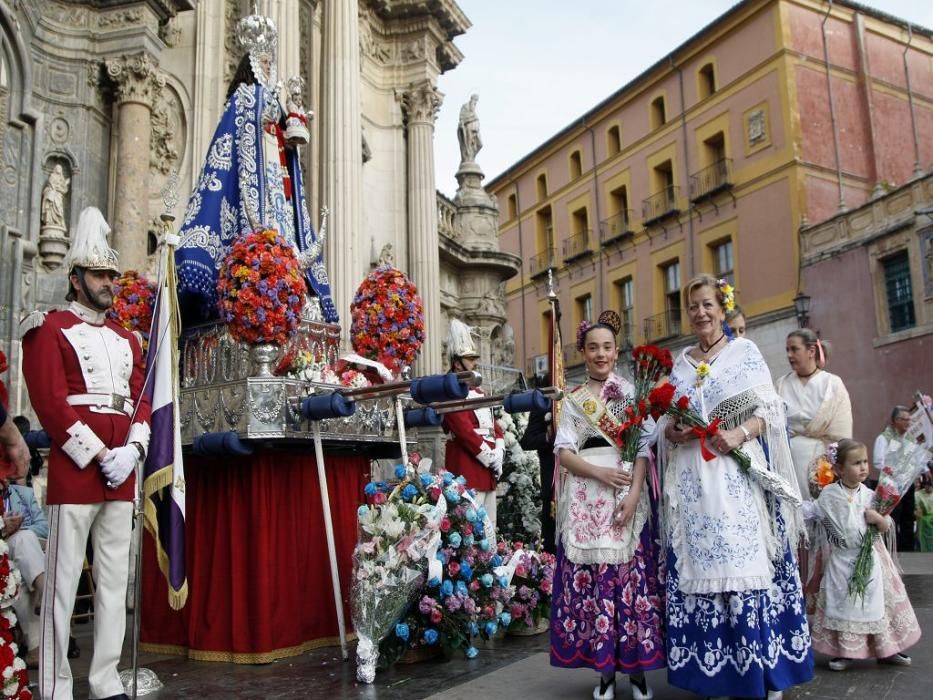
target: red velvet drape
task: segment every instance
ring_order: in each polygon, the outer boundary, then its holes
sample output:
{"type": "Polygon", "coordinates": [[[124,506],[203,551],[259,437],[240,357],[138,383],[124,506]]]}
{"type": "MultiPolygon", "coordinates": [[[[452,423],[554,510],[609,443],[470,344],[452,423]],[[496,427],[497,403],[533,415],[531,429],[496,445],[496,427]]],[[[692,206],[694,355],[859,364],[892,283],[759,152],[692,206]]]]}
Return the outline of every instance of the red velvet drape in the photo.
{"type": "MultiPolygon", "coordinates": [[[[266,662],[333,642],[338,633],[317,470],[313,455],[275,452],[244,458],[186,458],[186,535],[189,596],[185,609],[175,613],[168,605],[166,581],[157,567],[151,535],[145,534],[142,589],[141,641],[147,649],[176,650],[197,659],[249,663],[266,662]]],[[[362,490],[368,477],[369,461],[365,456],[326,457],[326,471],[346,621],[350,628],[348,583],[351,569],[351,554],[356,541],[356,512],[364,497],[362,490]]]]}

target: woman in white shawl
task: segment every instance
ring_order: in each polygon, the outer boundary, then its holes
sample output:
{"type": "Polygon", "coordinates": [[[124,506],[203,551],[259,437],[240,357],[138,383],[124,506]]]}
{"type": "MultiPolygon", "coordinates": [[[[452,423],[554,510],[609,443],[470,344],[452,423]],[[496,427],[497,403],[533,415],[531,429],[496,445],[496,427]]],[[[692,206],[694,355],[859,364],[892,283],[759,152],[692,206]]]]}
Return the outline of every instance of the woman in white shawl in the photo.
{"type": "Polygon", "coordinates": [[[777,391],[786,403],[791,452],[802,497],[805,501],[820,495],[814,479],[817,464],[830,443],[852,437],[853,419],[849,395],[841,379],[824,369],[829,351],[828,344],[820,340],[812,330],[804,328],[793,331],[787,336],[786,345],[787,358],[792,370],[776,381],[777,391]]]}
{"type": "Polygon", "coordinates": [[[678,398],[685,397],[692,409],[708,421],[720,418],[719,430],[711,434],[681,426],[669,416],[661,419],[664,510],[668,573],[667,592],[668,677],[670,684],[707,696],[780,698],[784,689],[813,678],[813,659],[800,582],[793,551],[800,525],[798,509],[800,499],[787,442],[783,403],[775,390],[766,364],[754,343],[741,337],[730,341],[722,330],[726,310],[734,303],[731,286],[706,274],[691,280],[684,289],[684,306],[698,343],[685,349],[676,360],[671,378],[678,398]],[[728,454],[740,446],[753,464],[746,474],[728,454]],[[703,446],[712,451],[712,459],[703,458],[703,446]]]}

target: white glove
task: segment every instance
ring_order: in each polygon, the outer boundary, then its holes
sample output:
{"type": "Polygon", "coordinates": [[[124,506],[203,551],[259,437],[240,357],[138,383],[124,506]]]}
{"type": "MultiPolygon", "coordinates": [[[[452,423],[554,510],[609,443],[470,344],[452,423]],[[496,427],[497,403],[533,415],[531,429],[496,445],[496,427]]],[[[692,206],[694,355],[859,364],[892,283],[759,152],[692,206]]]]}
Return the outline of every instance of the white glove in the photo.
{"type": "Polygon", "coordinates": [[[135,469],[139,460],[139,452],[133,444],[112,449],[105,456],[101,462],[102,471],[110,487],[115,488],[119,487],[135,469]]]}
{"type": "Polygon", "coordinates": [[[503,469],[505,450],[504,438],[498,438],[496,441],[496,445],[493,451],[493,460],[490,468],[493,472],[497,480],[502,476],[503,469]]]}

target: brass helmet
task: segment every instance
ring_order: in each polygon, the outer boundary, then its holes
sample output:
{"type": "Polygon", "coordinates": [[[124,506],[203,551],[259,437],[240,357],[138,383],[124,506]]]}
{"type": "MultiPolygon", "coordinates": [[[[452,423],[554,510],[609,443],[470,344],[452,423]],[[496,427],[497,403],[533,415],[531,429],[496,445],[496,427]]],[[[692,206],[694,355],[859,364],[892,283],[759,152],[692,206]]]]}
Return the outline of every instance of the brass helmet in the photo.
{"type": "MultiPolygon", "coordinates": [[[[85,270],[103,270],[112,271],[116,276],[120,274],[117,252],[110,247],[106,237],[112,230],[97,207],[87,207],[81,212],[78,223],[64,266],[69,276],[78,268],[85,270]]],[[[68,300],[76,298],[73,288],[69,285],[68,300]]]]}

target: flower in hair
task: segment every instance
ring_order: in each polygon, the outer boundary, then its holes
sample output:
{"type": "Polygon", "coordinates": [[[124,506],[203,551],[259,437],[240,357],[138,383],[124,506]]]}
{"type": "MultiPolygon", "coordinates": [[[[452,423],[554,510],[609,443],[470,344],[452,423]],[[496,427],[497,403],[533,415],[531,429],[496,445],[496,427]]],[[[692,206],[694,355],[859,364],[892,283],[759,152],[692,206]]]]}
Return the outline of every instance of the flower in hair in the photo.
{"type": "Polygon", "coordinates": [[[735,300],[734,287],[728,283],[728,281],[724,279],[720,279],[716,282],[718,287],[723,296],[723,308],[729,313],[735,309],[735,300]]]}
{"type": "Polygon", "coordinates": [[[585,336],[591,325],[587,319],[580,322],[577,328],[576,337],[576,347],[579,352],[583,352],[585,344],[585,336]]]}
{"type": "Polygon", "coordinates": [[[832,464],[836,464],[837,462],[839,443],[837,442],[832,442],[827,446],[826,455],[828,461],[832,464]]]}

